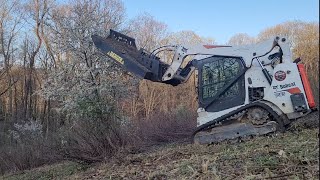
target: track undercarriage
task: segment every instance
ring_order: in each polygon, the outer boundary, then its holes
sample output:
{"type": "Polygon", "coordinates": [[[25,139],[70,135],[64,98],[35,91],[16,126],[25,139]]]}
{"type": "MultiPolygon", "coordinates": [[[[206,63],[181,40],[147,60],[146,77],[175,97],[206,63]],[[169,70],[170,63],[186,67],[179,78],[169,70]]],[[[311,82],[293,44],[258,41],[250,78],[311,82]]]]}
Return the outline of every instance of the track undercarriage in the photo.
{"type": "Polygon", "coordinates": [[[274,116],[275,112],[271,113],[267,110],[261,107],[251,107],[241,111],[237,113],[232,114],[227,117],[218,119],[211,122],[207,126],[203,126],[197,129],[194,134],[194,142],[198,144],[207,144],[221,142],[227,140],[233,140],[242,139],[253,136],[265,135],[271,133],[278,131],[282,132],[284,128],[283,123],[279,116],[274,116]]]}

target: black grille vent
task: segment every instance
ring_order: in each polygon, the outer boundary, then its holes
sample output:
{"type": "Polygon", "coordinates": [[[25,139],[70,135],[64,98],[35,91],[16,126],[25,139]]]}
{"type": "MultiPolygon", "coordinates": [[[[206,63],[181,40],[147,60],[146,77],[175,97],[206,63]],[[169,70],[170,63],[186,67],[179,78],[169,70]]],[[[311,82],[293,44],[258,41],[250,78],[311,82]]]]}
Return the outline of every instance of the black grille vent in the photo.
{"type": "Polygon", "coordinates": [[[262,99],[263,99],[264,95],[264,87],[250,87],[248,88],[249,92],[249,101],[252,102],[262,99]]]}

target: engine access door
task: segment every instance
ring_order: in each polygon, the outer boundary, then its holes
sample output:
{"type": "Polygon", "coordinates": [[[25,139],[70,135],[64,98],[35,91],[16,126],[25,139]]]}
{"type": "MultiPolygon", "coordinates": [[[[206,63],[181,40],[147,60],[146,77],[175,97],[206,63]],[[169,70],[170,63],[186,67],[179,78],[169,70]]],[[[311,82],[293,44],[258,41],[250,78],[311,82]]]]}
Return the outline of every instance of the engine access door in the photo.
{"type": "Polygon", "coordinates": [[[199,61],[198,68],[199,72],[198,77],[199,106],[209,112],[215,112],[223,110],[244,104],[245,100],[245,80],[244,76],[246,69],[244,65],[242,57],[218,56],[212,56],[199,61]]]}

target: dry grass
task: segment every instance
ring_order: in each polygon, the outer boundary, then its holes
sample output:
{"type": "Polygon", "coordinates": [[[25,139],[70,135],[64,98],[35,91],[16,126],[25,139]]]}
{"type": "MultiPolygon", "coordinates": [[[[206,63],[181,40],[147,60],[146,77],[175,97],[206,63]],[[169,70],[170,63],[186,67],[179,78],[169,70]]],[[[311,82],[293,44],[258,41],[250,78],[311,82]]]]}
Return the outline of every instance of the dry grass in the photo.
{"type": "MultiPolygon", "coordinates": [[[[256,137],[240,143],[224,142],[219,144],[209,145],[199,145],[184,143],[175,143],[153,147],[142,152],[128,154],[119,152],[115,157],[108,159],[104,163],[97,165],[92,165],[87,169],[78,164],[73,163],[51,166],[46,167],[24,172],[19,174],[0,177],[0,179],[87,179],[319,179],[319,129],[296,128],[281,134],[275,134],[267,136],[256,137]]],[[[320,119],[316,115],[315,120],[320,119]]]]}
{"type": "Polygon", "coordinates": [[[318,129],[306,129],[299,132],[289,132],[277,135],[264,137],[258,137],[242,143],[224,143],[213,145],[173,144],[159,147],[147,152],[136,154],[132,154],[113,159],[100,166],[92,168],[85,172],[71,176],[70,179],[266,179],[270,178],[289,179],[319,179],[319,145],[318,138],[319,134],[318,129]]]}
{"type": "Polygon", "coordinates": [[[26,180],[43,179],[41,180],[50,179],[63,179],[75,173],[80,172],[86,170],[88,166],[72,162],[62,162],[62,163],[51,165],[47,165],[31,170],[22,171],[22,172],[10,175],[3,176],[1,177],[0,175],[0,179],[13,180],[26,180]]]}

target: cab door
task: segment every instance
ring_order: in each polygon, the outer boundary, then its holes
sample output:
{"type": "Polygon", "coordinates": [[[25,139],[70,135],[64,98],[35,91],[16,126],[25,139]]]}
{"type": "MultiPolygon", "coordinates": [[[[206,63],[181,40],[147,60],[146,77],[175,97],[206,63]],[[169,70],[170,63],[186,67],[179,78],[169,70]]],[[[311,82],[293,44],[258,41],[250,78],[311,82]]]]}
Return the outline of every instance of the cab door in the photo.
{"type": "Polygon", "coordinates": [[[209,112],[215,112],[241,105],[245,103],[245,80],[244,76],[246,68],[241,57],[219,56],[212,56],[199,61],[198,68],[199,71],[198,76],[198,83],[199,103],[199,107],[204,108],[209,112]]]}

